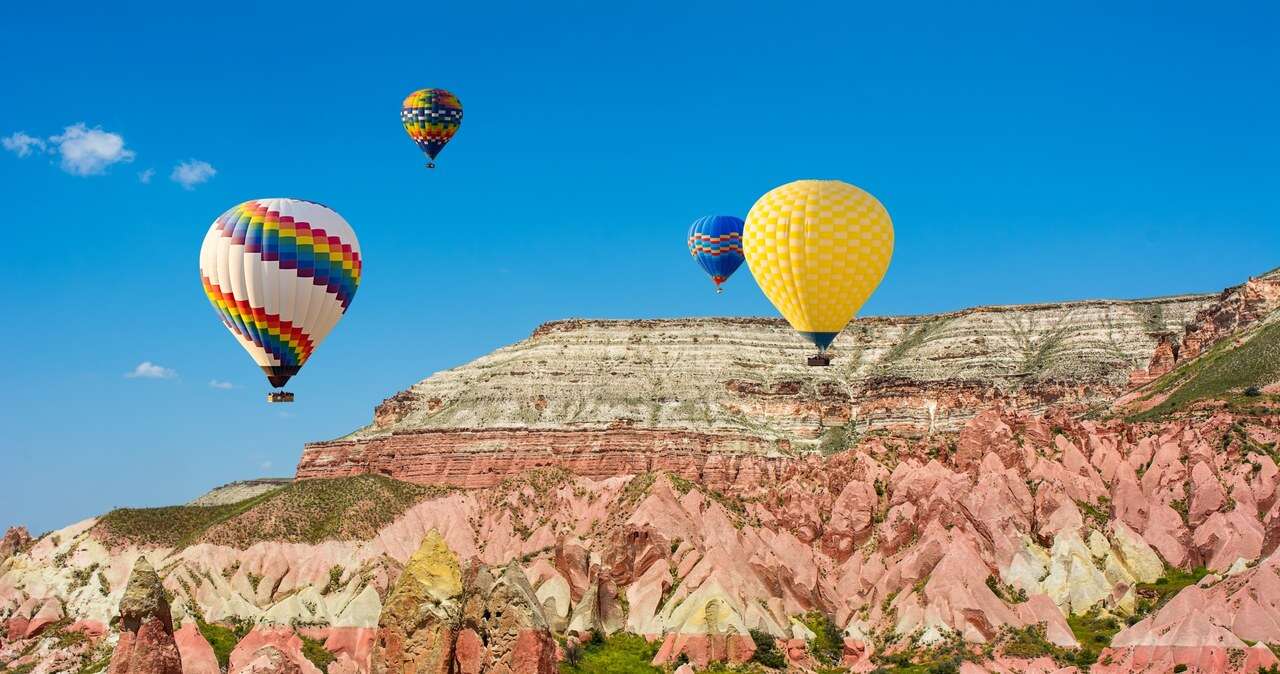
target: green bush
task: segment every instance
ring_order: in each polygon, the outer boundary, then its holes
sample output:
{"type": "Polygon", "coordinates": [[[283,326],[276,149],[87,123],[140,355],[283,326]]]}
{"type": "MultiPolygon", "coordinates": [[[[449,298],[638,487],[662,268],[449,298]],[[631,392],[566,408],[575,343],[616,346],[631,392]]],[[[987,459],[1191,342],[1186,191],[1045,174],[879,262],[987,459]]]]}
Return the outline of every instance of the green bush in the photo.
{"type": "Polygon", "coordinates": [[[234,629],[217,623],[209,623],[196,616],[197,627],[206,640],[210,643],[221,669],[226,672],[229,664],[229,656],[239,642],[252,628],[252,623],[245,621],[236,621],[234,629]]]}
{"type": "Polygon", "coordinates": [[[802,617],[802,623],[816,635],[809,644],[809,651],[820,664],[836,666],[842,662],[844,650],[843,634],[830,617],[819,611],[811,611],[802,617]]]}
{"type": "Polygon", "coordinates": [[[750,635],[756,648],[752,661],[767,667],[778,669],[782,669],[786,667],[785,655],[777,647],[775,638],[769,633],[759,630],[750,630],[750,635]]]}
{"type": "Polygon", "coordinates": [[[606,639],[593,639],[583,646],[577,664],[560,663],[559,670],[561,674],[660,674],[662,670],[655,667],[650,664],[657,652],[659,644],[647,642],[644,638],[637,635],[620,632],[606,639]]]}
{"type": "Polygon", "coordinates": [[[317,667],[322,672],[326,672],[329,664],[336,660],[336,657],[324,647],[321,641],[299,634],[301,640],[303,645],[302,650],[303,655],[317,667]]]}

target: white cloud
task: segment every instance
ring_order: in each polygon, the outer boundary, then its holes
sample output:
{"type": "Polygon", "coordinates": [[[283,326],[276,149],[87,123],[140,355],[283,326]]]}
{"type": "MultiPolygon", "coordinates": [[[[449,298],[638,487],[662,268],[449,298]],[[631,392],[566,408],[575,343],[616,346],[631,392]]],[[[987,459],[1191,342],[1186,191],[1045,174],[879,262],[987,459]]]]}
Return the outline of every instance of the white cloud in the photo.
{"type": "Polygon", "coordinates": [[[150,183],[156,171],[152,168],[149,168],[145,170],[138,173],[138,178],[141,183],[146,184],[150,183]]]}
{"type": "Polygon", "coordinates": [[[145,361],[137,365],[134,370],[124,375],[127,378],[160,379],[170,379],[178,377],[175,370],[158,365],[149,361],[145,361]]]}
{"type": "Polygon", "coordinates": [[[31,154],[33,149],[43,152],[46,150],[47,145],[42,139],[30,136],[23,132],[16,132],[0,140],[0,144],[7,150],[14,153],[19,157],[25,157],[31,154]]]}
{"type": "Polygon", "coordinates": [[[261,462],[259,468],[264,471],[270,470],[273,466],[273,463],[269,460],[261,462]]]}
{"type": "Polygon", "coordinates": [[[224,381],[213,379],[208,384],[211,388],[227,390],[235,388],[234,384],[224,381]]]}
{"type": "Polygon", "coordinates": [[[127,149],[123,137],[118,134],[104,131],[99,127],[89,129],[83,122],[65,128],[63,134],[49,137],[50,143],[57,146],[56,151],[61,157],[60,165],[63,170],[73,175],[84,176],[102,174],[111,165],[121,162],[131,162],[135,156],[134,151],[127,149]]]}
{"type": "Polygon", "coordinates": [[[196,185],[206,182],[216,175],[216,169],[208,162],[193,159],[179,163],[174,169],[170,176],[171,180],[178,183],[188,190],[193,190],[196,185]]]}

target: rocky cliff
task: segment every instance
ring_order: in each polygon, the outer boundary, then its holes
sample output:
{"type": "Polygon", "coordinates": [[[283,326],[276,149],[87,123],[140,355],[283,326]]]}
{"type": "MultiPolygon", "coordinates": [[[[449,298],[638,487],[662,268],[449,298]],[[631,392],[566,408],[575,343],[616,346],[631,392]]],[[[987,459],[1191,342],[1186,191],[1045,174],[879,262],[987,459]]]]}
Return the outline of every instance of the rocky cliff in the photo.
{"type": "Polygon", "coordinates": [[[856,435],[882,431],[915,436],[954,431],[997,400],[1034,413],[1052,405],[1080,410],[1106,405],[1126,390],[1133,375],[1145,376],[1171,335],[1180,335],[1196,316],[1223,303],[1223,297],[1199,295],[1138,301],[1097,301],[978,309],[922,317],[862,319],[854,322],[834,344],[836,358],[831,368],[806,367],[807,348],[783,321],[764,319],[690,319],[630,321],[563,321],[544,324],[528,339],[460,367],[430,377],[378,405],[372,424],[336,441],[308,444],[296,472],[300,479],[372,472],[418,482],[485,487],[521,470],[557,464],[579,474],[599,477],[659,469],[687,470],[689,463],[714,468],[727,456],[785,457],[843,448],[856,435]]]}
{"type": "Polygon", "coordinates": [[[889,671],[915,662],[916,671],[1017,672],[1249,672],[1279,664],[1270,647],[1280,648],[1280,390],[1280,274],[1272,273],[1217,295],[1162,300],[973,310],[945,317],[868,320],[841,337],[837,368],[809,369],[783,326],[766,320],[550,323],[526,341],[426,381],[380,405],[374,424],[338,441],[307,446],[295,481],[171,508],[118,510],[31,540],[15,531],[0,563],[0,668],[35,672],[100,671],[129,632],[121,623],[130,575],[149,562],[163,583],[183,672],[460,672],[545,673],[556,656],[567,673],[615,671],[616,664],[686,672],[725,660],[755,671],[889,671]]]}

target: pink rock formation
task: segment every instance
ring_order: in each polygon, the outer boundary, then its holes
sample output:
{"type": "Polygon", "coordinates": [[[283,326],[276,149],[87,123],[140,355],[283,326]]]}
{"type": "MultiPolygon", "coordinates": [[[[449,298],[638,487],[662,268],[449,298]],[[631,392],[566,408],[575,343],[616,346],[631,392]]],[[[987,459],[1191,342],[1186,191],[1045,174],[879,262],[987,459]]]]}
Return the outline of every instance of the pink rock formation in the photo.
{"type": "Polygon", "coordinates": [[[146,558],[138,558],[120,605],[120,637],[107,670],[109,674],[182,674],[182,663],[175,640],[169,606],[159,577],[146,558]]]}
{"type": "Polygon", "coordinates": [[[220,668],[214,650],[201,633],[194,621],[186,621],[179,629],[174,632],[175,643],[180,655],[182,674],[220,674],[220,668]]]}

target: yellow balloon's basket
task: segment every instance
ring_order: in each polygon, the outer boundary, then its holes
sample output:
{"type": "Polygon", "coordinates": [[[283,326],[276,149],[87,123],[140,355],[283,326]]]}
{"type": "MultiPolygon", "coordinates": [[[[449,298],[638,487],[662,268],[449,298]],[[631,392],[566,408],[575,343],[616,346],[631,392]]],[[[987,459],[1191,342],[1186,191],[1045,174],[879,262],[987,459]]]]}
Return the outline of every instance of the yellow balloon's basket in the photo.
{"type": "Polygon", "coordinates": [[[807,365],[811,367],[825,367],[830,366],[831,360],[831,356],[824,353],[809,356],[807,360],[807,365]]]}
{"type": "Polygon", "coordinates": [[[270,403],[292,403],[294,400],[294,394],[286,391],[274,391],[267,394],[267,401],[270,403]]]}

